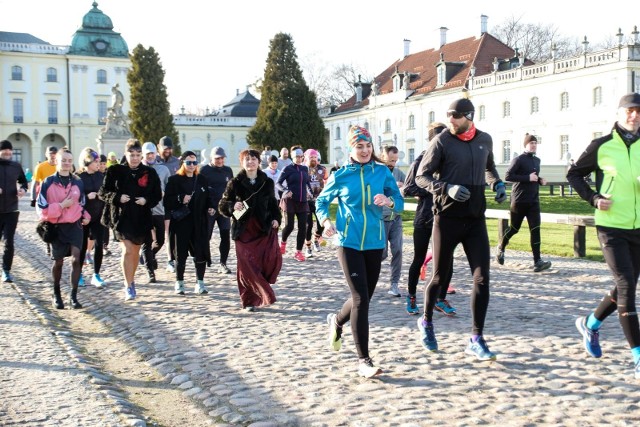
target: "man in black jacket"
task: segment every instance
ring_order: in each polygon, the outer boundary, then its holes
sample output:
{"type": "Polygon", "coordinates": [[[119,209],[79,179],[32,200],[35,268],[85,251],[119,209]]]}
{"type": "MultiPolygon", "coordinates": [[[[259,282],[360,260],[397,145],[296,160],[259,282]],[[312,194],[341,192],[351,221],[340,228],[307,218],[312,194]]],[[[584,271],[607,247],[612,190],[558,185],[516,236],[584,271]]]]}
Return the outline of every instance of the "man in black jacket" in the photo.
{"type": "Polygon", "coordinates": [[[6,139],[0,142],[0,167],[3,171],[0,174],[0,236],[5,240],[4,252],[2,262],[2,281],[8,283],[13,283],[13,278],[10,272],[12,265],[14,254],[14,237],[19,217],[18,200],[27,193],[28,187],[28,183],[22,168],[20,164],[12,160],[12,152],[13,148],[11,142],[6,139]],[[20,184],[20,188],[17,187],[16,183],[20,184]]]}
{"type": "Polygon", "coordinates": [[[417,321],[423,347],[430,351],[438,350],[432,319],[435,305],[442,286],[448,287],[453,256],[456,246],[461,243],[467,256],[473,276],[473,293],[471,298],[472,318],[472,334],[465,352],[475,356],[480,360],[495,360],[496,356],[489,349],[483,337],[483,330],[489,302],[489,270],[491,257],[485,215],[486,206],[485,191],[486,182],[496,193],[495,200],[500,203],[507,199],[505,187],[496,170],[492,149],[493,143],[490,135],[475,128],[473,121],[475,109],[471,101],[463,98],[453,102],[447,111],[448,129],[435,136],[426,150],[415,179],[417,185],[428,190],[434,196],[433,251],[433,264],[435,269],[426,290],[424,316],[417,321]]]}
{"type": "Polygon", "coordinates": [[[496,260],[500,265],[504,265],[504,252],[511,238],[518,233],[524,219],[526,216],[530,231],[530,242],[534,259],[533,272],[539,272],[550,268],[551,262],[542,260],[540,255],[541,237],[540,231],[541,219],[539,199],[539,185],[546,185],[547,181],[539,176],[540,168],[540,159],[535,156],[537,149],[537,140],[535,136],[527,133],[524,139],[525,152],[513,159],[505,175],[505,180],[514,183],[511,194],[510,217],[510,225],[501,239],[497,248],[496,260]]]}
{"type": "Polygon", "coordinates": [[[231,274],[231,270],[226,265],[230,249],[230,235],[231,223],[230,218],[223,216],[217,209],[219,202],[223,195],[228,183],[234,176],[231,168],[225,165],[226,154],[222,147],[213,147],[211,153],[211,163],[202,167],[199,173],[206,178],[208,182],[209,193],[216,210],[214,214],[209,216],[208,221],[208,239],[211,239],[214,228],[217,222],[220,236],[219,253],[220,251],[220,264],[217,271],[221,274],[231,274]]]}

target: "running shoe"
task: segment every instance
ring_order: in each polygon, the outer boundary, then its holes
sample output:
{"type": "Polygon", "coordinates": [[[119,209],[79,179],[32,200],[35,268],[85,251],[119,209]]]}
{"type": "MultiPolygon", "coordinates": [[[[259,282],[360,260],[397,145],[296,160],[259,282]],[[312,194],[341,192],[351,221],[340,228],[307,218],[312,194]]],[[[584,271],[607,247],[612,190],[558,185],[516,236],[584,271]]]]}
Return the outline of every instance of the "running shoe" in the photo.
{"type": "Polygon", "coordinates": [[[92,257],[90,252],[87,251],[85,255],[85,257],[84,264],[87,265],[93,264],[94,261],[92,257]]]}
{"type": "Polygon", "coordinates": [[[125,289],[125,293],[124,300],[127,301],[135,299],[135,296],[131,288],[132,287],[128,287],[126,288],[125,289]]]}
{"type": "Polygon", "coordinates": [[[501,249],[499,245],[498,245],[496,249],[497,252],[496,253],[495,259],[500,265],[504,265],[504,258],[505,254],[503,249],[501,249]]]}
{"type": "Polygon", "coordinates": [[[138,297],[137,296],[137,292],[135,286],[135,282],[132,282],[130,286],[131,290],[132,293],[134,298],[138,297]]]}
{"type": "Polygon", "coordinates": [[[244,310],[248,312],[253,312],[255,311],[255,307],[253,306],[248,306],[244,307],[244,310]]]}
{"type": "Polygon", "coordinates": [[[305,257],[302,252],[303,251],[296,251],[294,257],[297,261],[301,261],[299,262],[305,261],[305,257]]]}
{"type": "Polygon", "coordinates": [[[230,274],[233,272],[223,263],[221,263],[218,268],[218,273],[221,274],[230,274]]]}
{"type": "Polygon", "coordinates": [[[78,287],[85,287],[86,285],[84,279],[85,278],[81,275],[79,278],[78,283],[78,287]]]}
{"type": "Polygon", "coordinates": [[[2,277],[2,281],[6,283],[13,283],[13,278],[11,274],[8,270],[3,270],[2,277]]]}
{"type": "Polygon", "coordinates": [[[166,271],[168,271],[170,273],[175,273],[175,262],[174,260],[170,260],[167,262],[166,271]]]}
{"type": "Polygon", "coordinates": [[[102,288],[105,284],[104,280],[101,278],[100,274],[97,274],[97,273],[92,276],[91,283],[94,286],[98,288],[102,288]]]}
{"type": "Polygon", "coordinates": [[[492,360],[496,360],[496,355],[490,351],[486,342],[481,335],[475,343],[470,337],[469,343],[465,351],[466,354],[473,355],[479,360],[483,361],[492,360]]]}
{"type": "Polygon", "coordinates": [[[401,295],[400,290],[399,292],[398,284],[396,283],[391,283],[390,288],[388,292],[388,294],[393,296],[396,297],[400,297],[401,295]]]}
{"type": "Polygon", "coordinates": [[[457,291],[456,290],[453,286],[454,285],[449,285],[447,290],[447,294],[456,294],[457,291]]]}
{"type": "Polygon", "coordinates": [[[541,260],[536,261],[533,267],[533,271],[535,272],[539,272],[550,268],[551,266],[551,262],[540,259],[541,260]]]}
{"type": "Polygon", "coordinates": [[[371,358],[363,358],[365,359],[360,359],[358,369],[358,374],[365,378],[371,378],[382,373],[382,370],[378,367],[374,366],[373,362],[371,358]]]}
{"type": "Polygon", "coordinates": [[[433,325],[432,324],[428,325],[426,320],[422,317],[417,320],[417,325],[420,332],[421,338],[420,340],[423,347],[428,350],[432,352],[436,352],[438,350],[438,346],[433,325]]]}
{"type": "Polygon", "coordinates": [[[456,313],[456,309],[452,306],[450,304],[447,300],[443,300],[436,302],[434,309],[440,312],[441,312],[447,316],[454,316],[456,313]]]}
{"type": "Polygon", "coordinates": [[[575,323],[576,327],[583,337],[583,342],[585,349],[592,357],[599,358],[602,356],[602,351],[599,342],[599,330],[589,329],[586,324],[586,316],[581,316],[576,319],[575,323]]]}
{"type": "Polygon", "coordinates": [[[321,247],[320,245],[320,241],[319,239],[315,239],[313,242],[313,249],[317,252],[319,252],[321,247]]]}
{"type": "Polygon", "coordinates": [[[419,311],[416,300],[416,296],[407,295],[406,298],[406,312],[412,315],[415,315],[419,313],[419,311]]]}
{"type": "Polygon", "coordinates": [[[342,332],[342,327],[338,327],[336,320],[336,314],[332,313],[327,316],[328,332],[328,340],[330,349],[334,351],[339,351],[341,348],[342,340],[341,336],[342,332]]]}
{"type": "Polygon", "coordinates": [[[280,245],[280,251],[283,256],[286,252],[286,247],[287,243],[284,241],[282,241],[280,245]]]}
{"type": "Polygon", "coordinates": [[[157,281],[154,270],[147,270],[148,282],[151,283],[156,283],[157,281]]]}
{"type": "Polygon", "coordinates": [[[198,280],[195,286],[195,288],[194,292],[197,294],[202,294],[200,295],[208,294],[208,291],[205,286],[203,281],[202,280],[198,280]]]}
{"type": "Polygon", "coordinates": [[[184,286],[184,281],[181,280],[177,280],[174,287],[174,293],[178,295],[185,295],[184,286]]]}
{"type": "Polygon", "coordinates": [[[307,258],[309,257],[313,257],[313,252],[311,244],[310,244],[306,246],[305,254],[307,258]]]}

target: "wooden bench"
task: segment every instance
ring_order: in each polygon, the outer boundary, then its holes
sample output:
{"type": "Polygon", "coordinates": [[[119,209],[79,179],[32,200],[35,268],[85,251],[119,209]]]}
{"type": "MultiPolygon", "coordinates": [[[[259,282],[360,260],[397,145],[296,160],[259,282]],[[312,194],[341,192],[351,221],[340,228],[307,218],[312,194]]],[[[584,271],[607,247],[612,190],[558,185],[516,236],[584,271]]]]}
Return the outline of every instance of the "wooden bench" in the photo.
{"type": "MultiPolygon", "coordinates": [[[[564,214],[541,213],[541,222],[549,223],[574,225],[574,257],[586,257],[586,227],[591,227],[595,226],[594,216],[584,216],[564,214]]],[[[505,233],[509,225],[510,213],[508,210],[487,209],[485,213],[486,218],[499,219],[498,230],[499,239],[505,233]]]]}

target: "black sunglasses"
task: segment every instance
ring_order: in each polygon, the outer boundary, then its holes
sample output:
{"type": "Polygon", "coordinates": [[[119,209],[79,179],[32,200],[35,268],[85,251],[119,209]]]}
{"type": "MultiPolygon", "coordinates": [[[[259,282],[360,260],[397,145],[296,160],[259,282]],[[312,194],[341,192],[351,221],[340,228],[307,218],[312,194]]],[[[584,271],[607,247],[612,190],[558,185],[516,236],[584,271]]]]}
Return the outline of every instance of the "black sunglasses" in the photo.
{"type": "Polygon", "coordinates": [[[184,163],[188,166],[196,166],[198,163],[198,161],[185,161],[184,163]]]}
{"type": "Polygon", "coordinates": [[[465,113],[455,112],[450,111],[448,112],[447,113],[447,117],[452,117],[455,119],[459,119],[465,116],[465,113]]]}

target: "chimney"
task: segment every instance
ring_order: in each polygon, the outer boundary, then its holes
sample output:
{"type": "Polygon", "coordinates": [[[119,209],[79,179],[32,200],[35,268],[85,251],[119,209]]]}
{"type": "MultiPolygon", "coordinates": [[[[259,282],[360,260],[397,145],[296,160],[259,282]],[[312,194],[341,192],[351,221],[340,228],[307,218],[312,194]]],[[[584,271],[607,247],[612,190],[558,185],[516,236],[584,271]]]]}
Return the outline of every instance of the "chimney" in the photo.
{"type": "Polygon", "coordinates": [[[407,39],[405,39],[403,40],[404,46],[404,53],[403,57],[407,57],[410,53],[410,45],[411,41],[407,39]]]}
{"type": "Polygon", "coordinates": [[[488,16],[484,15],[481,15],[481,35],[487,33],[488,16]]]}
{"type": "Polygon", "coordinates": [[[446,43],[446,33],[448,30],[448,28],[444,27],[440,27],[440,47],[444,46],[446,43]]]}

